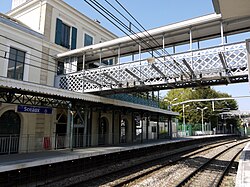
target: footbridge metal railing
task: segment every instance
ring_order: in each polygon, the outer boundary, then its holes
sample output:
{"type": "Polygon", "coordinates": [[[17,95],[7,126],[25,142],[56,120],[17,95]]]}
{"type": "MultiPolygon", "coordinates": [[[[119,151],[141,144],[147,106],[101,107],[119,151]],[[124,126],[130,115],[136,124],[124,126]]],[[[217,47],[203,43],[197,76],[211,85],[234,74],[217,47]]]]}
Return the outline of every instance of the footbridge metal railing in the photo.
{"type": "Polygon", "coordinates": [[[150,58],[144,60],[128,63],[126,63],[86,70],[56,77],[55,86],[59,88],[79,92],[84,92],[115,93],[133,91],[137,92],[142,91],[156,90],[177,88],[203,86],[208,85],[227,84],[239,82],[246,82],[248,79],[248,69],[246,43],[243,42],[225,45],[181,53],[169,56],[160,57],[156,59],[150,58]]]}

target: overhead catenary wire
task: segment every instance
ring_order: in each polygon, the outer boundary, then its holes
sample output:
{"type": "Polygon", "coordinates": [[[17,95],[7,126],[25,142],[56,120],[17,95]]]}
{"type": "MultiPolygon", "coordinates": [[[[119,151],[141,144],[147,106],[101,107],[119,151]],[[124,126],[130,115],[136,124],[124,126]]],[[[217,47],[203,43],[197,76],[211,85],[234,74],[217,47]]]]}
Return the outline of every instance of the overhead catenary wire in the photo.
{"type": "MultiPolygon", "coordinates": [[[[153,40],[153,44],[156,44],[160,46],[161,44],[147,31],[145,27],[141,24],[140,23],[124,6],[117,0],[115,0],[120,7],[135,21],[136,21],[136,22],[143,30],[143,31],[140,29],[134,24],[125,16],[115,7],[107,0],[104,1],[110,6],[120,15],[133,26],[147,38],[151,41],[153,40]],[[144,33],[145,31],[147,34],[147,35],[144,33]]],[[[170,55],[172,54],[168,53],[165,49],[161,49],[164,50],[165,54],[166,54],[172,58],[174,61],[174,58],[170,55]]],[[[159,57],[160,56],[162,55],[158,53],[159,57]]],[[[132,31],[132,30],[133,29],[129,30],[132,31]]],[[[153,48],[152,45],[151,47],[153,48]]]]}
{"type": "MultiPolygon", "coordinates": [[[[117,0],[115,0],[118,5],[134,20],[150,37],[150,39],[152,38],[154,42],[155,40],[156,44],[160,46],[160,44],[146,29],[131,13],[117,0]]],[[[172,57],[170,53],[167,52],[165,48],[162,48],[163,52],[169,56],[177,66],[182,72],[183,73],[184,73],[182,69],[180,64],[172,57]]],[[[146,36],[143,32],[138,29],[141,32],[146,36]]],[[[160,57],[161,55],[160,53],[160,55],[158,54],[160,57]]],[[[108,0],[104,0],[106,1],[108,0]]]]}
{"type": "MultiPolygon", "coordinates": [[[[55,71],[48,69],[44,67],[37,66],[33,64],[23,63],[26,65],[32,66],[33,67],[38,68],[55,73],[57,72],[56,70],[57,65],[55,61],[48,60],[51,59],[51,58],[53,59],[56,57],[50,54],[35,48],[36,47],[29,46],[5,36],[1,35],[0,36],[5,37],[5,38],[13,41],[24,46],[36,51],[44,55],[38,56],[37,56],[31,53],[25,53],[27,54],[31,57],[33,57],[41,60],[41,62],[38,60],[32,59],[34,58],[28,58],[33,62],[37,62],[42,64],[48,66],[55,68],[55,71]],[[48,59],[46,58],[44,58],[44,56],[48,56],[48,59]],[[48,62],[49,63],[44,63],[44,61],[48,62]]],[[[142,43],[149,47],[153,47],[143,39],[140,38],[137,34],[133,32],[133,34],[137,36],[138,39],[141,39],[139,40],[143,42],[142,43]]],[[[9,53],[10,52],[4,51],[5,55],[9,53]]],[[[175,73],[173,74],[178,74],[172,70],[172,68],[169,69],[175,73]]],[[[141,45],[141,43],[137,41],[138,45],[141,45]]],[[[124,27],[128,30],[129,30],[129,27],[124,27]]],[[[8,58],[4,57],[6,58],[4,59],[10,59],[8,58]]],[[[72,66],[75,66],[73,63],[72,66]]],[[[133,37],[131,38],[135,40],[133,37]]],[[[11,46],[7,46],[5,47],[9,47],[11,46]]],[[[164,65],[166,66],[165,63],[164,65]]]]}
{"type": "MultiPolygon", "coordinates": [[[[149,43],[142,38],[136,33],[128,27],[115,16],[109,11],[99,3],[98,2],[94,0],[89,0],[96,6],[110,17],[124,28],[128,31],[132,33],[135,37],[142,41],[144,44],[148,46],[148,48],[153,48],[149,43]]],[[[173,68],[179,69],[183,74],[185,77],[186,75],[181,67],[181,65],[171,56],[170,56],[173,60],[174,67],[173,68]]],[[[139,45],[142,45],[132,37],[118,26],[119,25],[115,25],[116,27],[128,36],[133,40],[139,45]]],[[[98,10],[86,0],[84,1],[88,3],[88,4],[107,19],[110,21],[111,21],[110,19],[98,10]]],[[[158,58],[152,54],[152,56],[158,60],[160,62],[166,67],[167,67],[167,65],[158,58]]],[[[178,76],[179,76],[172,68],[168,66],[168,68],[171,71],[178,76]]],[[[155,52],[157,52],[160,57],[161,55],[158,51],[155,52]]],[[[114,24],[113,20],[111,23],[114,24]]],[[[148,36],[145,37],[148,38],[148,36]]],[[[149,51],[148,52],[151,54],[149,51]]]]}
{"type": "MultiPolygon", "coordinates": [[[[6,36],[0,34],[0,37],[2,37],[14,42],[26,47],[41,53],[48,56],[49,57],[53,58],[53,59],[56,57],[50,54],[40,50],[29,45],[27,45],[18,41],[6,36]]],[[[53,61],[52,63],[54,63],[53,61]]]]}
{"type": "MultiPolygon", "coordinates": [[[[129,30],[127,26],[123,23],[115,16],[111,13],[99,3],[98,2],[94,0],[89,0],[94,4],[100,9],[108,15],[115,21],[120,25],[127,30],[129,30]]],[[[127,33],[111,20],[95,7],[91,4],[85,0],[86,4],[87,3],[98,12],[108,20],[120,30],[128,36],[140,46],[141,46],[141,43],[140,43],[134,39],[131,35],[127,33]]],[[[152,48],[152,46],[151,46],[145,41],[138,36],[137,33],[136,33],[132,31],[132,32],[134,35],[138,40],[142,40],[142,42],[150,48],[152,48]]],[[[169,68],[174,74],[178,75],[178,74],[174,72],[171,68],[169,68]]],[[[163,63],[163,62],[158,59],[165,67],[167,65],[163,63]]]]}
{"type": "MultiPolygon", "coordinates": [[[[17,59],[20,59],[18,58],[14,61],[21,64],[22,64],[26,66],[27,66],[39,69],[39,70],[43,70],[49,72],[53,72],[51,73],[57,74],[58,72],[57,73],[57,68],[55,69],[56,66],[52,67],[54,68],[54,70],[39,66],[40,65],[36,65],[33,63],[31,62],[35,62],[39,64],[43,64],[42,61],[35,60],[32,58],[30,58],[26,57],[29,56],[31,56],[30,54],[24,53],[27,54],[27,56],[26,55],[25,56],[25,61],[24,62],[17,59]],[[27,63],[26,59],[27,60],[31,61],[29,62],[31,63],[27,63]]],[[[1,60],[2,59],[9,60],[7,61],[14,60],[10,58],[11,55],[15,55],[17,57],[22,57],[24,56],[13,53],[9,51],[0,49],[0,52],[4,53],[2,54],[4,55],[0,55],[1,60]]],[[[2,43],[0,43],[0,45],[2,45],[6,47],[7,48],[11,47],[2,43]]],[[[79,77],[75,77],[80,80],[82,79],[79,77]]],[[[88,78],[83,77],[84,79],[89,80],[88,78]]],[[[42,58],[39,58],[37,55],[36,57],[42,60],[42,58]]],[[[64,67],[64,69],[65,69],[67,70],[68,69],[64,67]]],[[[45,64],[43,65],[47,65],[49,64],[45,64]]],[[[28,81],[31,82],[33,81],[28,81]]],[[[14,39],[13,41],[15,41],[14,39]]],[[[26,47],[28,47],[27,45],[26,47]]]]}
{"type": "MultiPolygon", "coordinates": [[[[150,36],[149,40],[150,39],[152,38],[154,42],[155,40],[156,44],[160,45],[160,43],[152,36],[140,22],[126,9],[118,0],[115,0],[120,7],[136,22],[148,35],[148,36],[145,35],[147,34],[142,33],[147,37],[149,36],[150,36]]],[[[134,25],[136,29],[137,28],[138,31],[142,32],[139,28],[132,23],[133,27],[134,25]]],[[[119,13],[120,14],[124,17],[125,17],[126,21],[127,20],[129,19],[127,18],[123,15],[120,13],[120,10],[119,13]]],[[[166,51],[169,56],[170,54],[166,51]]],[[[106,2],[108,1],[106,0],[105,0],[106,2]]],[[[129,21],[130,23],[132,22],[130,21],[129,21]]]]}
{"type": "MultiPolygon", "coordinates": [[[[25,52],[25,54],[31,57],[35,57],[33,58],[27,58],[27,57],[24,59],[28,59],[38,63],[42,63],[41,64],[49,66],[53,68],[57,68],[56,64],[55,63],[51,64],[47,63],[49,64],[44,63],[43,61],[49,61],[47,60],[42,58],[27,52],[25,52]],[[37,60],[33,59],[35,58],[39,60],[37,60]],[[39,61],[40,59],[41,61],[39,61]]],[[[13,53],[0,49],[0,51],[5,53],[5,55],[9,54],[13,54],[13,53]]],[[[7,44],[0,43],[0,45],[7,47],[11,47],[7,45],[5,45],[7,44]]],[[[17,54],[18,57],[22,57],[21,56],[17,54]]]]}
{"type": "MultiPolygon", "coordinates": [[[[33,50],[39,52],[37,53],[41,53],[41,56],[38,56],[26,51],[24,52],[28,55],[35,58],[32,58],[27,58],[35,62],[41,63],[42,64],[46,66],[49,66],[56,69],[58,68],[58,64],[54,61],[49,60],[42,57],[41,58],[42,54],[46,56],[48,56],[48,58],[52,58],[55,59],[55,56],[49,54],[33,47],[27,45],[18,41],[13,39],[6,36],[0,35],[0,37],[2,37],[16,43],[25,47],[33,50]],[[33,59],[36,58],[37,60],[33,59]],[[50,63],[45,63],[48,62],[50,63]],[[39,61],[40,60],[42,61],[39,61]]],[[[0,45],[5,47],[7,48],[12,47],[9,45],[5,44],[0,42],[0,45]]],[[[8,51],[0,50],[1,51],[7,54],[9,53],[8,51]]],[[[73,67],[77,67],[76,65],[72,64],[73,67]]],[[[65,68],[64,66],[65,70],[69,70],[69,68],[65,68]]],[[[15,45],[12,46],[13,48],[15,45]]]]}
{"type": "MultiPolygon", "coordinates": [[[[37,68],[43,70],[55,73],[57,73],[57,71],[52,70],[38,66],[37,66],[33,64],[29,64],[25,62],[23,62],[16,60],[16,62],[21,63],[25,65],[37,68]]],[[[0,58],[4,59],[11,60],[11,59],[4,56],[0,56],[0,58]]],[[[0,51],[2,51],[1,49],[0,51]]],[[[8,51],[7,53],[9,53],[8,51]]]]}
{"type": "MultiPolygon", "coordinates": [[[[118,18],[107,9],[95,0],[89,0],[94,4],[101,10],[105,13],[115,21],[125,29],[128,31],[130,31],[137,39],[142,41],[143,43],[144,44],[148,46],[150,48],[152,48],[152,46],[146,41],[142,38],[135,32],[132,30],[130,30],[130,28],[118,18]]],[[[125,31],[124,33],[127,35],[128,35],[125,31]]]]}
{"type": "MultiPolygon", "coordinates": [[[[131,31],[133,35],[135,38],[134,38],[129,34],[126,32],[119,26],[114,22],[115,20],[119,25],[120,25],[127,30],[129,30],[130,29],[115,16],[111,13],[105,8],[97,2],[94,0],[89,0],[93,3],[92,4],[87,0],[83,0],[88,4],[100,14],[113,24],[116,27],[121,31],[131,38],[133,41],[139,45],[141,45],[142,44],[135,39],[136,38],[144,43],[144,44],[150,48],[152,48],[152,46],[145,41],[140,37],[133,31],[131,31]],[[103,14],[106,12],[107,15],[103,14]],[[112,18],[110,19],[109,18],[110,16],[112,18]],[[113,22],[111,19],[113,19],[113,22]],[[99,8],[100,10],[97,9],[99,8]]],[[[156,57],[153,54],[153,58],[154,57],[160,61],[164,66],[168,66],[156,57]]],[[[173,69],[169,67],[167,68],[175,74],[179,76],[176,72],[172,70],[173,69]]]]}
{"type": "MultiPolygon", "coordinates": [[[[131,28],[124,23],[118,18],[107,9],[95,0],[89,0],[97,6],[103,11],[107,14],[113,19],[117,22],[124,28],[132,34],[136,36],[137,39],[138,37],[138,40],[143,41],[141,42],[150,48],[152,48],[152,45],[147,41],[138,35],[138,33],[134,32],[131,28]]],[[[131,23],[131,25],[135,26],[139,32],[140,32],[148,39],[149,39],[147,35],[144,34],[146,33],[144,33],[137,27],[133,24],[123,15],[122,15],[120,11],[118,10],[113,6],[106,0],[105,0],[108,4],[127,20],[127,21],[131,23]]],[[[157,52],[159,56],[161,55],[157,50],[157,52]]]]}
{"type": "MultiPolygon", "coordinates": [[[[134,24],[126,17],[115,7],[107,0],[104,1],[108,4],[110,5],[108,6],[111,6],[115,11],[116,9],[116,12],[122,16],[126,21],[129,21],[127,22],[131,25],[129,27],[131,32],[131,29],[132,31],[131,26],[133,26],[146,37],[149,37],[143,32],[134,24]]],[[[143,28],[145,32],[146,31],[148,35],[152,37],[145,28],[143,28]]],[[[156,43],[160,45],[158,42],[156,43]]]]}

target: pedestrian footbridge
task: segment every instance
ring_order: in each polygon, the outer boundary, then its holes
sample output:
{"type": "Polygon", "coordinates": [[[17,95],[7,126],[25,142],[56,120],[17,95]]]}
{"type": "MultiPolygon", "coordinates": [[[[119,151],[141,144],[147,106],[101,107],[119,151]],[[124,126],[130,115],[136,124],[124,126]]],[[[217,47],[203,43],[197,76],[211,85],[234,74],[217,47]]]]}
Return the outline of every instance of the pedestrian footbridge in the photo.
{"type": "Polygon", "coordinates": [[[246,43],[244,42],[214,47],[206,49],[191,51],[186,52],[169,56],[165,56],[157,58],[149,58],[139,61],[102,67],[81,71],[74,73],[70,73],[66,75],[58,76],[56,86],[65,89],[77,92],[90,92],[111,91],[115,92],[138,91],[156,90],[178,88],[226,84],[241,82],[246,82],[248,79],[248,69],[246,43]]]}
{"type": "Polygon", "coordinates": [[[195,87],[226,84],[244,82],[248,82],[248,48],[249,42],[247,37],[239,37],[238,41],[243,41],[234,43],[228,42],[228,38],[245,33],[250,31],[250,14],[242,17],[229,17],[224,18],[221,14],[212,14],[193,19],[142,32],[105,42],[81,48],[63,53],[57,55],[57,60],[64,63],[64,74],[56,76],[55,86],[62,89],[70,90],[76,92],[89,92],[101,95],[119,93],[152,91],[178,88],[195,87]],[[202,48],[200,44],[205,41],[209,41],[215,39],[219,40],[218,44],[202,48]],[[181,45],[187,45],[188,49],[178,53],[175,48],[181,45]],[[166,51],[172,49],[171,54],[166,51]]]}

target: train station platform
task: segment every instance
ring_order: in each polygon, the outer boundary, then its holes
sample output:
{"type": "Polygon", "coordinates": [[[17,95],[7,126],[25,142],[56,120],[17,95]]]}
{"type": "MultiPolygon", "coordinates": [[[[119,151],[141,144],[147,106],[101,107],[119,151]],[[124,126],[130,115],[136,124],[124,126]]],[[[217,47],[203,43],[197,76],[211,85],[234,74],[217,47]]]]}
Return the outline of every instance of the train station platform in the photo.
{"type": "Polygon", "coordinates": [[[27,168],[39,166],[52,164],[80,159],[102,155],[105,155],[125,151],[130,151],[137,149],[141,149],[149,147],[170,144],[176,144],[179,142],[186,142],[194,140],[203,139],[210,139],[221,138],[225,136],[232,136],[230,135],[207,135],[203,136],[191,136],[183,138],[177,138],[170,140],[166,139],[164,140],[159,140],[151,142],[147,142],[139,144],[120,145],[114,146],[99,147],[95,147],[80,149],[74,149],[73,151],[69,150],[54,150],[43,152],[24,153],[20,154],[2,155],[0,157],[0,173],[5,172],[24,169],[27,168]]]}
{"type": "Polygon", "coordinates": [[[239,164],[237,172],[236,181],[236,187],[249,187],[250,185],[250,141],[245,147],[240,157],[239,164]]]}

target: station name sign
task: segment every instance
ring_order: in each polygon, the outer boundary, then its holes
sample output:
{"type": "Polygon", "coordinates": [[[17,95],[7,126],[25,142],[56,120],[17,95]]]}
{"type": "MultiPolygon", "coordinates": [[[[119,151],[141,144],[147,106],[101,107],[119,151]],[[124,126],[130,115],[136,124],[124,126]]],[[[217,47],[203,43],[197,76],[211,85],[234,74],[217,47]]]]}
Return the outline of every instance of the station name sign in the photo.
{"type": "Polygon", "coordinates": [[[52,114],[52,108],[48,107],[40,107],[32,106],[18,105],[17,108],[17,112],[21,112],[32,113],[47,114],[52,114]]]}

